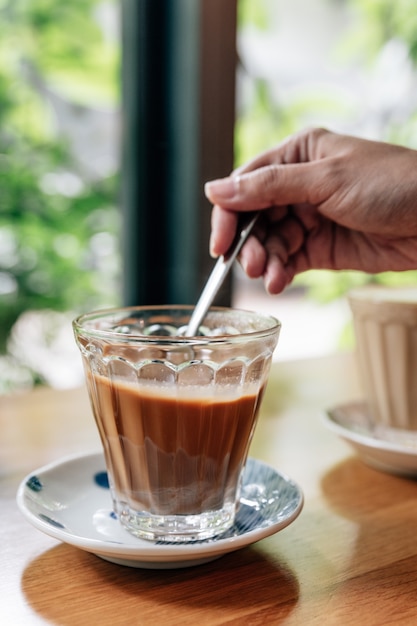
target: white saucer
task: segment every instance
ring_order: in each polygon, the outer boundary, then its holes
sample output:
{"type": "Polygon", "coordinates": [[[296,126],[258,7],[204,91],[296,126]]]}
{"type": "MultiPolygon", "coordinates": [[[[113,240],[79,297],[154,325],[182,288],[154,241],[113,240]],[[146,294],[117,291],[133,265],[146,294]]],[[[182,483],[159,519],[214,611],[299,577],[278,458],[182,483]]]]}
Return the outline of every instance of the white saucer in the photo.
{"type": "Polygon", "coordinates": [[[303,494],[295,483],[269,466],[257,460],[249,459],[244,473],[240,508],[233,528],[218,538],[200,542],[173,544],[154,543],[134,537],[121,526],[112,510],[112,506],[103,456],[99,453],[68,458],[42,468],[28,475],[22,482],[17,493],[17,503],[23,514],[36,528],[57,539],[92,553],[108,561],[127,566],[157,569],[185,567],[204,563],[241,548],[277,532],[290,524],[299,514],[303,505],[303,494]]]}
{"type": "Polygon", "coordinates": [[[365,402],[356,402],[329,409],[325,417],[326,425],[338,435],[352,445],[363,461],[377,469],[391,473],[413,477],[417,477],[417,432],[403,430],[380,426],[373,426],[365,402]]]}

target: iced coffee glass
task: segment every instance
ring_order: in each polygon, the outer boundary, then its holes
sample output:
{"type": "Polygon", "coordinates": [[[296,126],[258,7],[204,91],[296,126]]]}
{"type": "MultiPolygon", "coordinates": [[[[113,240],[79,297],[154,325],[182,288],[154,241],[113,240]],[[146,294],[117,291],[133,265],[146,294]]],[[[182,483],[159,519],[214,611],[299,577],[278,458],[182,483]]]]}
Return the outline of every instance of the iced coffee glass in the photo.
{"type": "Polygon", "coordinates": [[[274,317],[227,308],[211,308],[197,337],[185,337],[183,333],[192,312],[192,307],[159,306],[112,309],[85,314],[76,319],[73,324],[77,344],[81,352],[92,409],[102,441],[115,512],[125,528],[138,537],[156,541],[182,542],[206,539],[223,533],[233,524],[239,501],[240,482],[266,384],[273,352],[278,340],[280,324],[274,317]]]}

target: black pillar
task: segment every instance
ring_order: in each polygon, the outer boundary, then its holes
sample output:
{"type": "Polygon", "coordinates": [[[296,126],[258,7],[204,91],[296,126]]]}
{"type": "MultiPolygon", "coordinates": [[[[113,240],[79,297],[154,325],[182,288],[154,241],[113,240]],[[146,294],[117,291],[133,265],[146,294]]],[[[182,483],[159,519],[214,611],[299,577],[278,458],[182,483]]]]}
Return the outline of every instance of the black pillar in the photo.
{"type": "Polygon", "coordinates": [[[123,226],[124,303],[129,304],[194,303],[212,264],[208,256],[209,217],[210,209],[202,193],[203,180],[224,175],[232,168],[233,160],[235,0],[122,0],[122,72],[123,94],[122,184],[123,226]],[[232,51],[232,65],[221,54],[224,34],[218,24],[226,25],[222,17],[226,8],[228,16],[227,49],[232,51]],[[227,85],[215,94],[208,94],[207,84],[211,85],[217,73],[217,87],[227,85]],[[221,155],[213,169],[213,157],[221,155]],[[228,124],[228,131],[224,133],[224,118],[228,124]]]}

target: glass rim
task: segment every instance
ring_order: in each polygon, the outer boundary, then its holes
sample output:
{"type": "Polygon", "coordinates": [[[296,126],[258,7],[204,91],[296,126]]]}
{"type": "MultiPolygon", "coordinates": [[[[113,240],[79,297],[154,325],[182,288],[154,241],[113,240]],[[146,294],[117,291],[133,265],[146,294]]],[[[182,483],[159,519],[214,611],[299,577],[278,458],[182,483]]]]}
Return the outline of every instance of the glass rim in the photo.
{"type": "Polygon", "coordinates": [[[396,286],[377,284],[365,285],[352,288],[347,292],[347,298],[349,303],[354,304],[366,304],[374,306],[385,305],[399,305],[413,308],[417,308],[417,290],[415,286],[407,284],[403,285],[394,285],[396,286]]]}
{"type": "Polygon", "coordinates": [[[170,344],[187,345],[224,343],[240,341],[244,339],[249,340],[264,338],[276,334],[281,328],[281,322],[273,316],[268,314],[251,310],[222,306],[211,306],[207,314],[236,312],[248,316],[253,316],[270,322],[266,328],[231,334],[222,334],[209,336],[203,335],[189,336],[175,335],[171,336],[163,335],[146,335],[138,332],[126,334],[107,329],[91,328],[84,325],[88,321],[103,319],[117,313],[118,314],[138,312],[157,312],[182,311],[191,315],[195,307],[194,305],[185,305],[167,304],[165,305],[145,305],[112,307],[94,310],[81,314],[74,319],[72,323],[74,331],[77,335],[86,335],[99,339],[140,342],[151,344],[170,344]]]}

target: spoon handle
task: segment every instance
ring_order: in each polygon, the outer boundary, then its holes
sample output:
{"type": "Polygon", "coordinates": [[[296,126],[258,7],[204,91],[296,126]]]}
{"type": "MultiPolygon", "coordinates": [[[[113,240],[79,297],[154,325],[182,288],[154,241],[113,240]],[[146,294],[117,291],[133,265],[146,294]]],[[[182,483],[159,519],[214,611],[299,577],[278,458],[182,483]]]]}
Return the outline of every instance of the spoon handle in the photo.
{"type": "Polygon", "coordinates": [[[191,337],[196,335],[199,327],[212,303],[217,293],[242,247],[249,235],[259,215],[259,212],[246,214],[243,226],[240,226],[233,242],[226,254],[219,257],[200,296],[189,321],[185,334],[186,337],[191,337]]]}

